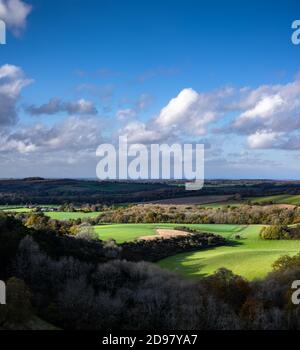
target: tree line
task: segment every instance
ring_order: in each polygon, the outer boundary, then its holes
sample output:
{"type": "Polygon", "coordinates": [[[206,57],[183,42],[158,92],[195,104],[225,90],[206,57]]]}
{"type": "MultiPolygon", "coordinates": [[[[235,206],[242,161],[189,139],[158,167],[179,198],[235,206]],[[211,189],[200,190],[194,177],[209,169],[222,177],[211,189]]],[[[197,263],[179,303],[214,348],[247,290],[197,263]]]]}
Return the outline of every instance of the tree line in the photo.
{"type": "Polygon", "coordinates": [[[300,223],[300,208],[281,208],[277,206],[258,206],[248,205],[234,206],[234,205],[221,208],[204,208],[200,206],[193,205],[189,206],[173,206],[151,205],[135,205],[133,206],[116,208],[116,209],[104,212],[98,219],[93,221],[99,224],[104,223],[169,223],[192,224],[245,224],[288,225],[300,223]]]}

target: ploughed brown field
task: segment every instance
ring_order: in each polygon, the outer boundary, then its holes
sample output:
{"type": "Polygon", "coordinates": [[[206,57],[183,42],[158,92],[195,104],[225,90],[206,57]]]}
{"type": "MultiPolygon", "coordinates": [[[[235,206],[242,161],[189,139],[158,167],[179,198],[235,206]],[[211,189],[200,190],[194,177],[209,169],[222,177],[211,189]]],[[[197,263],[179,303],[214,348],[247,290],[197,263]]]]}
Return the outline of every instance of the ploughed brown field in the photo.
{"type": "Polygon", "coordinates": [[[184,231],[177,230],[171,229],[156,229],[156,235],[147,236],[143,236],[138,239],[141,240],[154,240],[158,238],[169,238],[179,236],[185,236],[189,234],[188,232],[184,231]]]}

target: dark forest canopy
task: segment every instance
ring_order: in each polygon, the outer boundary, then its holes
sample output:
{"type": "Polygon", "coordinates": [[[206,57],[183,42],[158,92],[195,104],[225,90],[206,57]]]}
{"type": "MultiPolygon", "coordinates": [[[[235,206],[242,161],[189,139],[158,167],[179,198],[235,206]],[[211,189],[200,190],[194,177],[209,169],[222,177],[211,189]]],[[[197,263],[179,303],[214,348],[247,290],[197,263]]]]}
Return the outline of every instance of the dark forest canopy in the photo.
{"type": "Polygon", "coordinates": [[[88,203],[93,204],[97,203],[106,204],[155,201],[163,199],[185,197],[190,197],[210,195],[239,195],[243,197],[254,196],[280,194],[296,194],[300,193],[300,181],[294,181],[251,180],[206,180],[204,189],[197,191],[185,191],[184,181],[108,181],[65,179],[45,179],[37,177],[22,179],[12,179],[0,180],[0,204],[24,204],[28,203],[39,204],[57,204],[72,203],[77,204],[88,203]]]}
{"type": "Polygon", "coordinates": [[[8,304],[0,308],[0,329],[27,329],[29,320],[38,318],[59,329],[76,330],[82,329],[91,330],[125,329],[130,330],[188,330],[237,329],[300,329],[299,307],[291,303],[292,281],[300,279],[300,257],[282,257],[273,265],[273,271],[265,279],[250,282],[225,269],[220,269],[214,274],[196,281],[190,281],[147,262],[132,262],[121,260],[119,254],[112,254],[113,246],[105,246],[100,242],[93,242],[84,239],[57,235],[47,228],[46,231],[27,228],[12,216],[0,215],[0,247],[1,265],[0,278],[7,282],[8,304]]]}

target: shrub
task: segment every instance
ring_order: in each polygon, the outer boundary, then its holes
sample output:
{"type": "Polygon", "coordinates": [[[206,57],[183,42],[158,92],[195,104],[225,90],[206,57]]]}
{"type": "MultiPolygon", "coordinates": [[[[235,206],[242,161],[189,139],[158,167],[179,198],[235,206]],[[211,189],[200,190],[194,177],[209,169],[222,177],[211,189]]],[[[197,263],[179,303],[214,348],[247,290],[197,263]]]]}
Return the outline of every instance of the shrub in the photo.
{"type": "Polygon", "coordinates": [[[154,262],[170,256],[185,252],[193,251],[210,247],[222,246],[226,244],[226,240],[221,236],[210,233],[196,232],[198,233],[189,233],[183,236],[177,236],[166,238],[159,237],[159,238],[148,240],[139,240],[132,242],[127,242],[122,244],[122,258],[131,261],[139,261],[141,260],[154,262]]]}
{"type": "Polygon", "coordinates": [[[263,239],[268,240],[274,240],[289,239],[291,238],[287,227],[282,225],[271,225],[273,226],[264,227],[260,233],[260,237],[263,239]]]}

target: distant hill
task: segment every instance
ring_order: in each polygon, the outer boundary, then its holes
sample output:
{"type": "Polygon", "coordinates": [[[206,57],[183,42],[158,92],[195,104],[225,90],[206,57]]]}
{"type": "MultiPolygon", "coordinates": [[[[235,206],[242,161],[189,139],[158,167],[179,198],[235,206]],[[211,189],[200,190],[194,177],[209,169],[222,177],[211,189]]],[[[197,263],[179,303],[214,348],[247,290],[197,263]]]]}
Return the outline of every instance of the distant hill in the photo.
{"type": "Polygon", "coordinates": [[[184,181],[115,181],[84,180],[74,179],[46,179],[39,177],[29,177],[22,179],[12,179],[0,180],[0,205],[39,204],[63,204],[68,203],[81,204],[85,203],[96,204],[108,204],[150,202],[154,202],[167,199],[176,199],[184,197],[215,196],[237,196],[245,198],[250,197],[267,196],[282,194],[295,195],[300,194],[300,181],[294,181],[250,180],[207,180],[203,189],[198,191],[185,191],[184,181]]]}
{"type": "Polygon", "coordinates": [[[24,178],[23,181],[43,181],[46,179],[39,177],[26,177],[28,178],[24,178]]]}

